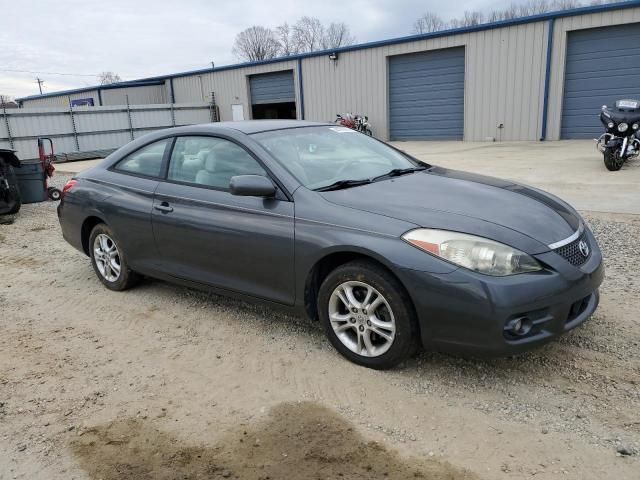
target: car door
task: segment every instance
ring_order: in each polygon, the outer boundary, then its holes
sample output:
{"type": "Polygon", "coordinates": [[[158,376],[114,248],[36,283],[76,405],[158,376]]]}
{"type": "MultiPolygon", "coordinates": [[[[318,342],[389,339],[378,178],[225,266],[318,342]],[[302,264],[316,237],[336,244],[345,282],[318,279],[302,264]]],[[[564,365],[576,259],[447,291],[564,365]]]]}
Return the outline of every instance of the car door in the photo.
{"type": "Polygon", "coordinates": [[[99,202],[101,213],[118,238],[132,268],[144,272],[152,270],[157,259],[151,222],[151,216],[154,193],[163,175],[163,166],[167,160],[173,138],[166,138],[147,144],[127,155],[106,171],[99,181],[103,186],[102,197],[99,202]]]}
{"type": "Polygon", "coordinates": [[[256,157],[243,147],[227,138],[186,136],[177,138],[170,157],[166,181],[160,183],[155,193],[152,219],[155,242],[161,258],[161,268],[170,275],[236,291],[286,304],[294,304],[294,204],[285,197],[265,198],[234,196],[229,191],[229,182],[232,176],[248,174],[268,175],[256,157]]]}

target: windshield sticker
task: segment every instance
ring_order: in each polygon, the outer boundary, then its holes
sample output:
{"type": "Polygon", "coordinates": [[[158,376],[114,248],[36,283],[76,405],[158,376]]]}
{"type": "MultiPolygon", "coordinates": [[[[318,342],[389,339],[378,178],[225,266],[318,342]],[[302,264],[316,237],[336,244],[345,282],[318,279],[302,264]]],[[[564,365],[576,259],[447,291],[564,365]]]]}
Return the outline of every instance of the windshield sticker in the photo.
{"type": "Polygon", "coordinates": [[[339,126],[337,127],[330,127],[330,130],[332,130],[338,133],[356,133],[356,131],[352,129],[345,127],[339,126]]]}

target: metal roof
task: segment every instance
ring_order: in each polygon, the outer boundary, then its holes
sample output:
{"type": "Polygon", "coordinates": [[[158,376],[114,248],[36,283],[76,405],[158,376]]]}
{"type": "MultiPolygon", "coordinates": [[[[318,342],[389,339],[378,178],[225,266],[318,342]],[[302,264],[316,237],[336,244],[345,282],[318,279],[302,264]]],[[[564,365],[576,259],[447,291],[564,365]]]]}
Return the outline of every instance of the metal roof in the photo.
{"type": "Polygon", "coordinates": [[[246,62],[217,67],[194,70],[159,76],[148,77],[135,80],[105,85],[99,85],[23,97],[15,99],[19,102],[28,100],[58,96],[97,90],[145,86],[162,84],[166,80],[181,77],[276,63],[338,53],[354,51],[440,37],[481,31],[559,18],[624,9],[640,6],[640,0],[627,0],[620,2],[602,5],[581,7],[573,9],[551,12],[513,19],[487,23],[473,26],[450,29],[422,34],[418,34],[342,47],[298,54],[261,61],[246,62]]]}

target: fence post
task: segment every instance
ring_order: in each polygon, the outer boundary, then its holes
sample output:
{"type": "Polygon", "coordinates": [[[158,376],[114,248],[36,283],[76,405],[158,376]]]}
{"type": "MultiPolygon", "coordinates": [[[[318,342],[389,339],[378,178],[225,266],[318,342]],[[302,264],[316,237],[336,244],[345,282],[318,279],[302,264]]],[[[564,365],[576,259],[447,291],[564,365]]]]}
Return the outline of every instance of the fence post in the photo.
{"type": "Polygon", "coordinates": [[[131,112],[130,107],[128,95],[126,95],[127,114],[128,118],[129,128],[130,132],[131,140],[134,140],[134,133],[133,129],[131,112]]]}
{"type": "Polygon", "coordinates": [[[8,117],[5,104],[4,97],[0,97],[0,100],[2,104],[2,108],[3,116],[5,122],[8,138],[9,143],[12,150],[14,148],[14,144],[12,136],[8,117]]]}
{"type": "Polygon", "coordinates": [[[70,101],[69,104],[69,112],[72,126],[72,130],[75,142],[76,147],[76,151],[80,151],[79,141],[77,131],[74,114],[73,109],[73,108],[70,101]]]}

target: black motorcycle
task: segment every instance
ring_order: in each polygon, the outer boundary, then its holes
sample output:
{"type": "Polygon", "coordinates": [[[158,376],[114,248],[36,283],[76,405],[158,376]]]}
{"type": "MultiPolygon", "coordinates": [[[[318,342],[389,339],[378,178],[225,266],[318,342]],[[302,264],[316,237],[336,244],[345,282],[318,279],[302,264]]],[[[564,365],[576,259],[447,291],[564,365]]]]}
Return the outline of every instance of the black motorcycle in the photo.
{"type": "Polygon", "coordinates": [[[11,215],[17,213],[21,207],[21,199],[16,177],[15,173],[13,169],[20,167],[20,163],[13,150],[0,149],[0,215],[11,215]]]}
{"type": "Polygon", "coordinates": [[[612,172],[620,169],[626,160],[637,157],[640,153],[640,102],[635,100],[620,100],[615,103],[615,108],[610,109],[606,105],[601,108],[600,120],[606,128],[606,132],[596,140],[598,150],[603,153],[605,167],[612,172]]]}

